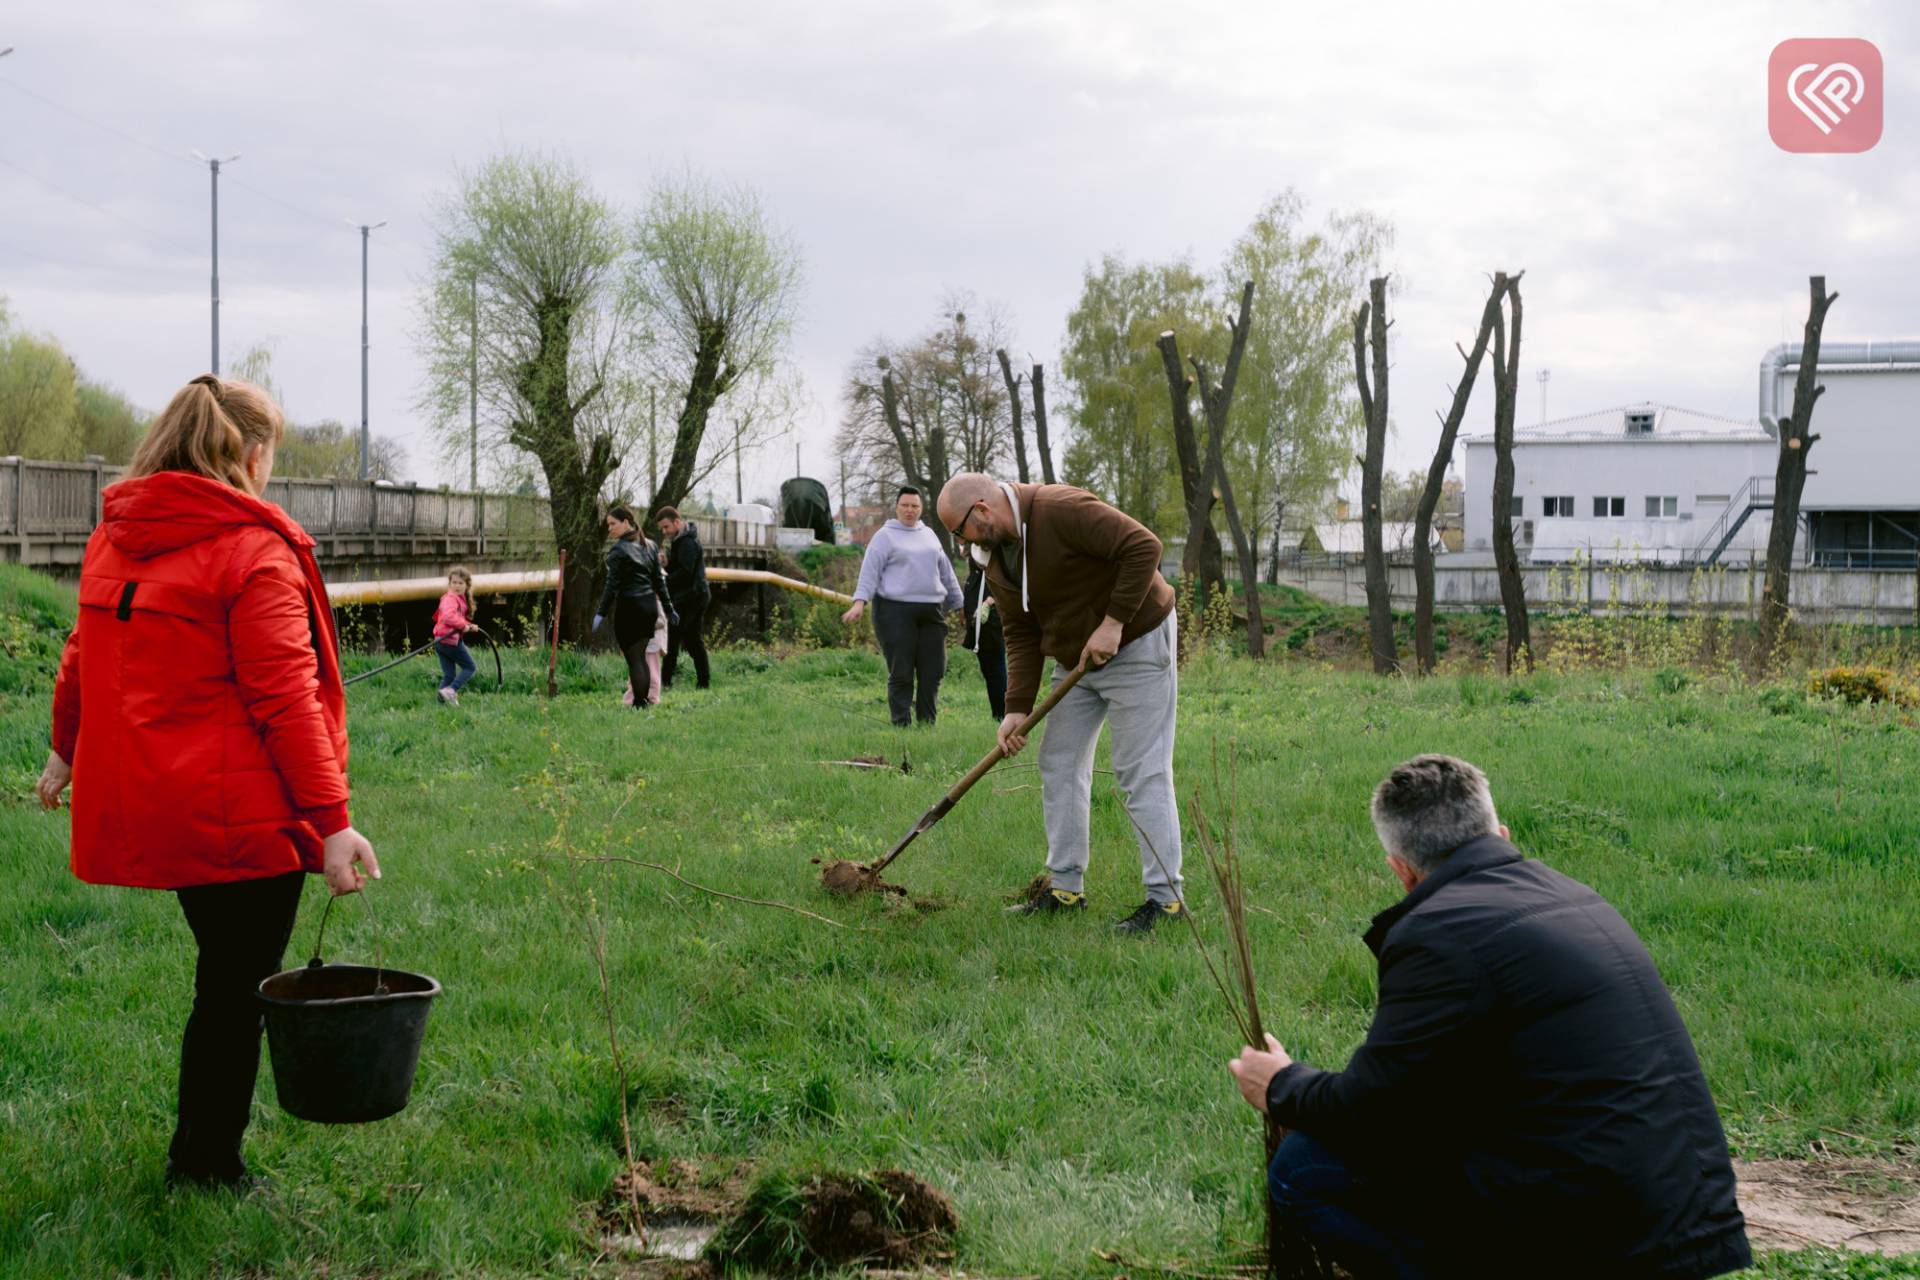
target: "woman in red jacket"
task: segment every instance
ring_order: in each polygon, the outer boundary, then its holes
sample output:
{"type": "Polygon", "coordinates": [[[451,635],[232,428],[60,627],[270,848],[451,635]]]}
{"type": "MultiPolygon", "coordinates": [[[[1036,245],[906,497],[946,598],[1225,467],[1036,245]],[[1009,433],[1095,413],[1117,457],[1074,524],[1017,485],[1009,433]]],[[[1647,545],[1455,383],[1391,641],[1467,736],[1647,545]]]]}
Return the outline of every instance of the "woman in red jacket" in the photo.
{"type": "Polygon", "coordinates": [[[179,392],[152,425],[123,480],[103,492],[103,519],[88,542],[82,570],[78,622],[64,649],[54,698],[53,745],[37,790],[49,809],[71,781],[71,868],[88,883],[174,890],[198,945],[194,1000],[181,1045],[177,1123],[166,1168],[171,1183],[240,1185],[248,1178],[240,1148],[257,1074],[262,1017],[256,985],[281,967],[306,872],[323,872],[333,894],[352,893],[380,874],[371,845],[349,825],[344,698],[331,613],[308,535],[277,506],[261,499],[285,425],[277,405],[252,384],[204,375],[179,392]]]}

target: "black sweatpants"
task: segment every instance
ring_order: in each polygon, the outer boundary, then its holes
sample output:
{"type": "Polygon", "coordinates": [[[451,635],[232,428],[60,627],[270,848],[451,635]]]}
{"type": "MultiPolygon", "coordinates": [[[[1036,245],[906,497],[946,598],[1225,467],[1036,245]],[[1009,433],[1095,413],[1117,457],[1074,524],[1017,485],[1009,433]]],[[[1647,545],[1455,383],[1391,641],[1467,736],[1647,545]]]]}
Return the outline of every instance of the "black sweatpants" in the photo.
{"type": "Polygon", "coordinates": [[[708,688],[710,684],[709,658],[702,633],[705,610],[710,598],[703,596],[687,603],[675,602],[680,621],[677,626],[670,626],[667,647],[662,666],[662,686],[670,688],[676,672],[678,657],[683,646],[694,666],[697,688],[708,688]]]}
{"type": "Polygon", "coordinates": [[[924,724],[935,723],[937,693],[945,669],[947,632],[943,607],[937,603],[901,602],[877,596],[873,598],[874,626],[888,670],[888,697],[891,720],[898,726],[910,725],[910,717],[924,724]]]}
{"type": "Polygon", "coordinates": [[[614,610],[615,639],[628,665],[634,697],[633,707],[643,711],[650,703],[651,673],[645,658],[646,647],[655,633],[658,615],[658,604],[652,599],[621,596],[616,599],[614,610]]]}
{"type": "Polygon", "coordinates": [[[178,1120],[169,1151],[168,1170],[174,1177],[234,1181],[247,1173],[240,1142],[248,1121],[258,1069],[264,1010],[256,990],[262,980],[281,970],[306,873],[294,872],[277,877],[179,889],[176,894],[198,945],[193,1006],[183,1034],[178,1086],[178,1120]]]}

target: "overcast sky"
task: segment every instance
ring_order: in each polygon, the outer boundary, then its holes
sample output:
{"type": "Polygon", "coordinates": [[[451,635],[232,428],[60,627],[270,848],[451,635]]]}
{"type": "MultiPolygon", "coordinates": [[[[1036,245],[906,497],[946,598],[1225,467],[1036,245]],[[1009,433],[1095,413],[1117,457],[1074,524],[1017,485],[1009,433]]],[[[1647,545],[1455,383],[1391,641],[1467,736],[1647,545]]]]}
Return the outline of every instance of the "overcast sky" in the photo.
{"type": "MultiPolygon", "coordinates": [[[[569,152],[615,204],[636,206],[654,175],[686,168],[755,187],[803,248],[808,290],[793,352],[816,406],[803,418],[802,465],[833,485],[838,385],[853,351],[879,334],[908,339],[933,321],[943,292],[962,288],[1008,308],[1020,348],[1051,365],[1086,264],[1105,251],[1213,265],[1267,197],[1292,185],[1319,218],[1330,208],[1370,208],[1394,223],[1393,464],[1423,465],[1493,268],[1526,269],[1521,423],[1540,416],[1536,371],[1547,368],[1550,418],[1648,398],[1751,419],[1762,351],[1801,328],[1811,272],[1839,291],[1828,339],[1920,338],[1920,5],[1897,3],[1152,4],[1123,0],[758,4],[155,3],[139,0],[13,0],[1,9],[0,170],[0,286],[18,325],[54,334],[94,376],[154,408],[208,362],[208,173],[187,152],[240,156],[220,189],[223,352],[271,340],[288,409],[296,418],[359,420],[359,234],[344,221],[379,221],[372,256],[371,424],[406,444],[417,480],[448,480],[414,410],[423,367],[410,339],[415,288],[428,266],[433,202],[458,172],[505,148],[541,146],[569,152]],[[1886,59],[1885,137],[1865,155],[1797,157],[1777,150],[1766,131],[1765,80],[1769,50],[1794,36],[1866,37],[1886,59]]],[[[790,443],[749,468],[749,498],[792,470],[790,443]]],[[[1483,380],[1468,425],[1484,426],[1492,398],[1483,380]]]]}

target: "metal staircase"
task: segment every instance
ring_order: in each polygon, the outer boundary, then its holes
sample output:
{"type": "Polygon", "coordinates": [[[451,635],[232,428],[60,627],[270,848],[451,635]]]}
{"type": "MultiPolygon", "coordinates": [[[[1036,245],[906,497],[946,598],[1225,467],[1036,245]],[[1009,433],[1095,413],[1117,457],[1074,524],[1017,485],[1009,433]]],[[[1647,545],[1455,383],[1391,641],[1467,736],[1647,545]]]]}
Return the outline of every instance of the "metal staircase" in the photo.
{"type": "Polygon", "coordinates": [[[1715,565],[1755,511],[1773,511],[1775,503],[1775,477],[1771,475],[1758,475],[1752,477],[1733,495],[1720,515],[1692,551],[1689,558],[1693,563],[1709,566],[1715,565]]]}

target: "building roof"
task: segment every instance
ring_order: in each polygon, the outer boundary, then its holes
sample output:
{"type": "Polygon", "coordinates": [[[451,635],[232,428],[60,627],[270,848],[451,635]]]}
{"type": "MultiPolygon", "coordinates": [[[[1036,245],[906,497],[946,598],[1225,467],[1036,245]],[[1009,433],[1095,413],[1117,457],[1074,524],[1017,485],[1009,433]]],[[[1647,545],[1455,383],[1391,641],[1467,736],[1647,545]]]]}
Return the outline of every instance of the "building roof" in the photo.
{"type": "MultiPolygon", "coordinates": [[[[1773,438],[1755,421],[1734,419],[1655,402],[1642,402],[1560,419],[1529,427],[1515,427],[1515,443],[1633,440],[1637,442],[1682,441],[1768,442],[1773,438]],[[1628,414],[1653,413],[1653,430],[1649,433],[1627,434],[1628,414]]],[[[1472,443],[1491,443],[1491,432],[1466,437],[1472,443]]]]}

